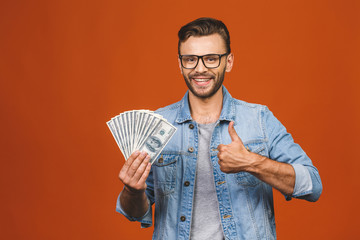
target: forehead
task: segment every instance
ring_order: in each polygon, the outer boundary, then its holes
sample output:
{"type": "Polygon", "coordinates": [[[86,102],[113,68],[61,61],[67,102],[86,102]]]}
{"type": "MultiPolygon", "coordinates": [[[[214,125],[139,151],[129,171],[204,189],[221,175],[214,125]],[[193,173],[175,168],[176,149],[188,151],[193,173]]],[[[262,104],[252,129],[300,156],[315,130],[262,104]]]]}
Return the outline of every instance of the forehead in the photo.
{"type": "Polygon", "coordinates": [[[193,36],[189,37],[186,41],[182,42],[180,46],[180,54],[183,55],[203,55],[213,53],[222,54],[226,52],[225,42],[222,37],[218,34],[211,34],[213,35],[205,36],[193,36]]]}

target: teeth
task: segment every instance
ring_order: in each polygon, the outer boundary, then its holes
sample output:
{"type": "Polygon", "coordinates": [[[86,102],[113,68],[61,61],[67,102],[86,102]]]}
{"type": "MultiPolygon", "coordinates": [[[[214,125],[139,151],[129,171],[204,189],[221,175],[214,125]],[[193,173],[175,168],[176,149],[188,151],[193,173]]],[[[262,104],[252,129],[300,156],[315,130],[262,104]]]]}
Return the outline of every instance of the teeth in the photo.
{"type": "Polygon", "coordinates": [[[200,82],[206,82],[210,80],[211,79],[198,79],[194,78],[195,81],[200,82]]]}

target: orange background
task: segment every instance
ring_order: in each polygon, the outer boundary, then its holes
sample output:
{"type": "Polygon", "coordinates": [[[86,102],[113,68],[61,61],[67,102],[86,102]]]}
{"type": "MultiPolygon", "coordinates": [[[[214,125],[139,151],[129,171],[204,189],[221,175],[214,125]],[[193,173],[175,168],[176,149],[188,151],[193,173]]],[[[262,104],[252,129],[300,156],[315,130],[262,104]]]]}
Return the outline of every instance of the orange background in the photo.
{"type": "Polygon", "coordinates": [[[179,100],[187,89],[178,68],[177,57],[177,32],[182,25],[198,17],[209,16],[221,19],[226,23],[230,31],[235,62],[232,72],[226,75],[225,84],[234,97],[251,102],[266,104],[282,122],[306,151],[319,170],[324,186],[323,194],[317,203],[310,203],[300,200],[285,201],[282,195],[275,191],[277,233],[279,239],[354,239],[358,235],[359,219],[359,165],[360,105],[359,90],[360,70],[360,1],[303,0],[295,1],[188,1],[120,1],[116,0],[90,1],[3,0],[0,4],[0,61],[1,151],[0,184],[1,194],[0,235],[2,239],[132,239],[151,239],[152,229],[140,229],[139,223],[131,223],[115,211],[115,202],[122,185],[117,177],[124,160],[105,122],[118,113],[133,109],[156,109],[179,100]]]}

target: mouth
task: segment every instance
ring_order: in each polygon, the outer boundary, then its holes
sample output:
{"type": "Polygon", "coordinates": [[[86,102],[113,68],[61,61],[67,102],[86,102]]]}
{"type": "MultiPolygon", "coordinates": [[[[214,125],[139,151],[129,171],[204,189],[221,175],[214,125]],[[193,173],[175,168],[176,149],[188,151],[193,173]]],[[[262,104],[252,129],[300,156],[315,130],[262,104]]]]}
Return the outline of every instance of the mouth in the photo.
{"type": "Polygon", "coordinates": [[[211,80],[211,78],[193,78],[191,79],[197,82],[207,82],[211,80]]]}
{"type": "Polygon", "coordinates": [[[189,78],[197,85],[200,86],[204,86],[208,85],[213,78],[212,76],[194,76],[189,78]]]}
{"type": "Polygon", "coordinates": [[[211,78],[192,78],[192,80],[195,84],[195,85],[203,87],[203,86],[207,86],[210,82],[211,78]]]}

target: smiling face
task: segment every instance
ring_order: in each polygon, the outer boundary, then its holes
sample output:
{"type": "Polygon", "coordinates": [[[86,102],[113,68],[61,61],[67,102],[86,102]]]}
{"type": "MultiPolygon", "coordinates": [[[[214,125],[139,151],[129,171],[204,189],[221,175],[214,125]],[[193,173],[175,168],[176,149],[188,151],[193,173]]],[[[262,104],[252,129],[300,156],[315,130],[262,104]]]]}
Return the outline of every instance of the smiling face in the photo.
{"type": "MultiPolygon", "coordinates": [[[[200,59],[195,69],[186,69],[182,67],[180,61],[179,62],[180,68],[186,83],[190,91],[190,93],[199,98],[211,98],[220,88],[224,80],[225,72],[230,72],[233,64],[233,55],[231,52],[229,55],[223,56],[220,60],[220,67],[211,69],[205,67],[203,63],[200,59]]],[[[196,55],[200,56],[210,54],[222,54],[226,53],[226,49],[225,42],[219,34],[214,34],[206,36],[192,36],[180,44],[180,55],[196,55]]]]}

